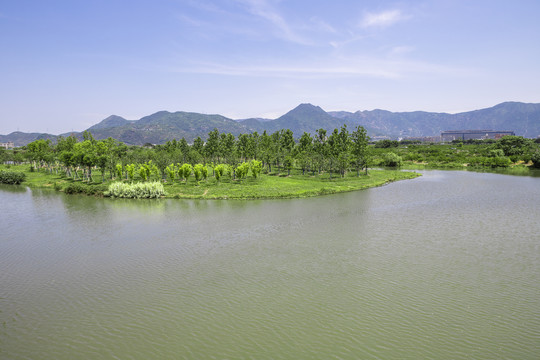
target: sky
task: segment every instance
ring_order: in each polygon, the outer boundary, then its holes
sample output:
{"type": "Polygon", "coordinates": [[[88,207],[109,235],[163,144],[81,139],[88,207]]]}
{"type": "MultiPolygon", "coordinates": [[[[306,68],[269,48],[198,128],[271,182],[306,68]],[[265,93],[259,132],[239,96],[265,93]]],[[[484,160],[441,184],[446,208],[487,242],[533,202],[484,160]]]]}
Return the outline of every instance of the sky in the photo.
{"type": "Polygon", "coordinates": [[[219,114],[235,119],[255,117],[277,118],[303,102],[317,105],[328,111],[351,111],[381,109],[392,111],[429,111],[454,113],[490,107],[505,101],[540,103],[540,0],[435,0],[431,1],[337,0],[51,0],[0,0],[0,135],[15,131],[61,133],[84,130],[113,114],[132,120],[163,110],[219,114]]]}

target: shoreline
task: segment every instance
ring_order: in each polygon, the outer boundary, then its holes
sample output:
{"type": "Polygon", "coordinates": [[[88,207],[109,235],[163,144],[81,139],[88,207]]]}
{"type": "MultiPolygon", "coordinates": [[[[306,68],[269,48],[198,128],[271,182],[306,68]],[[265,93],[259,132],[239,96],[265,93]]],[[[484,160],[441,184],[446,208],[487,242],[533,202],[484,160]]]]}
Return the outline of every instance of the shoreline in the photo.
{"type": "MultiPolygon", "coordinates": [[[[187,183],[177,182],[172,183],[163,182],[166,194],[160,198],[167,199],[233,200],[260,200],[306,198],[354,191],[383,186],[396,181],[413,179],[422,175],[419,173],[410,171],[392,170],[374,170],[369,171],[368,175],[362,174],[358,176],[354,173],[349,173],[343,178],[333,174],[331,179],[328,174],[315,175],[303,175],[294,173],[289,176],[277,173],[269,174],[261,174],[258,179],[248,178],[240,181],[228,179],[218,182],[213,178],[196,183],[194,179],[189,179],[187,183]]],[[[81,194],[104,197],[109,185],[113,181],[107,180],[101,183],[101,175],[96,174],[94,179],[99,180],[89,184],[80,180],[74,180],[63,175],[46,173],[42,170],[30,172],[27,165],[13,165],[8,168],[2,165],[2,169],[23,172],[26,176],[26,180],[19,185],[39,189],[49,189],[68,194],[81,194]]]]}

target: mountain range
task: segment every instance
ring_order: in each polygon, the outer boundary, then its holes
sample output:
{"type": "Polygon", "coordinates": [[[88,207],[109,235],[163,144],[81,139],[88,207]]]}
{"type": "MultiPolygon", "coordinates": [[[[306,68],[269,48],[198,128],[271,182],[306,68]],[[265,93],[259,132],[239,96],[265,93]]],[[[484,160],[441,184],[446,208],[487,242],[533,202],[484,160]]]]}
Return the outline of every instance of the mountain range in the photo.
{"type": "MultiPolygon", "coordinates": [[[[111,137],[130,145],[142,145],[146,143],[161,144],[169,140],[185,138],[189,143],[199,136],[204,139],[215,127],[222,133],[231,133],[236,136],[242,133],[262,132],[266,130],[271,133],[281,129],[291,129],[297,138],[304,132],[312,133],[321,128],[331,131],[346,124],[350,130],[359,125],[365,126],[369,136],[385,136],[391,138],[400,138],[438,136],[444,130],[484,129],[499,130],[510,130],[521,136],[532,138],[540,136],[540,104],[513,102],[505,102],[489,108],[454,114],[418,111],[412,112],[392,112],[384,110],[359,111],[355,112],[338,111],[328,112],[313,104],[302,104],[276,119],[265,119],[255,118],[236,120],[219,115],[211,115],[189,112],[173,112],[161,111],[137,120],[128,120],[120,116],[112,115],[87,129],[97,140],[111,137]]],[[[56,136],[51,134],[14,132],[8,135],[0,135],[0,142],[14,142],[15,146],[22,146],[39,138],[49,138],[54,140],[56,136]]],[[[71,135],[82,138],[82,132],[60,134],[65,137],[71,135]]]]}

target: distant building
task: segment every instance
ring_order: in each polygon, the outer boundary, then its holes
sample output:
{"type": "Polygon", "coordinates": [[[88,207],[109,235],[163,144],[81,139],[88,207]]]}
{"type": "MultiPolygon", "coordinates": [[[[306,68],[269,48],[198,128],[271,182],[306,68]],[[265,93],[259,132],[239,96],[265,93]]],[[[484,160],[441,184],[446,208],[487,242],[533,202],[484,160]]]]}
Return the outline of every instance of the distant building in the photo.
{"type": "Polygon", "coordinates": [[[375,142],[383,140],[390,140],[390,137],[386,136],[374,136],[370,137],[371,141],[375,142]]]}
{"type": "Polygon", "coordinates": [[[4,143],[0,143],[0,146],[1,148],[10,149],[14,148],[14,143],[12,142],[8,142],[4,143]]]}
{"type": "Polygon", "coordinates": [[[441,141],[445,142],[449,142],[455,140],[465,140],[476,139],[480,140],[487,139],[498,139],[504,136],[511,135],[515,135],[514,131],[504,131],[482,130],[453,130],[449,131],[445,131],[441,132],[441,141]]]}
{"type": "Polygon", "coordinates": [[[430,136],[426,137],[407,137],[400,140],[409,141],[418,141],[424,143],[436,143],[441,142],[441,137],[439,136],[430,136]]]}

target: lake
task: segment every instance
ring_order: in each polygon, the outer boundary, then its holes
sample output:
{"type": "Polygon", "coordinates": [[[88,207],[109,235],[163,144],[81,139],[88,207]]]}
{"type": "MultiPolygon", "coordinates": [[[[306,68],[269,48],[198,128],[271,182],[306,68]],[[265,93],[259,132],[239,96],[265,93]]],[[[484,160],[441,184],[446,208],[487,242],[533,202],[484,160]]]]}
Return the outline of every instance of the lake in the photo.
{"type": "Polygon", "coordinates": [[[306,199],[251,201],[140,200],[102,199],[8,186],[0,186],[0,358],[5,359],[155,359],[506,359],[538,359],[540,352],[540,178],[457,171],[422,171],[424,176],[374,189],[306,199]]]}

